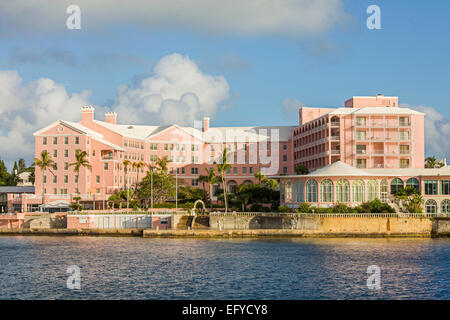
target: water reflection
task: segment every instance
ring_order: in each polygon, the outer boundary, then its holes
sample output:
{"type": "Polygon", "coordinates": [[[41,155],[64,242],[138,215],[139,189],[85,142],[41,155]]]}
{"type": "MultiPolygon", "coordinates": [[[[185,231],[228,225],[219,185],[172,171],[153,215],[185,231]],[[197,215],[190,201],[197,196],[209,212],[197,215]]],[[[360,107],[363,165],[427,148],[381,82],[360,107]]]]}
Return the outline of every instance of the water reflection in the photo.
{"type": "Polygon", "coordinates": [[[232,240],[156,239],[87,237],[0,237],[0,298],[7,299],[235,299],[378,299],[382,298],[403,299],[449,299],[450,268],[447,262],[450,257],[450,240],[412,239],[296,239],[232,240]],[[81,290],[72,291],[66,288],[66,268],[71,265],[78,265],[81,269],[81,290]],[[368,290],[366,283],[367,275],[366,270],[369,265],[378,265],[381,269],[381,290],[368,290]]]}

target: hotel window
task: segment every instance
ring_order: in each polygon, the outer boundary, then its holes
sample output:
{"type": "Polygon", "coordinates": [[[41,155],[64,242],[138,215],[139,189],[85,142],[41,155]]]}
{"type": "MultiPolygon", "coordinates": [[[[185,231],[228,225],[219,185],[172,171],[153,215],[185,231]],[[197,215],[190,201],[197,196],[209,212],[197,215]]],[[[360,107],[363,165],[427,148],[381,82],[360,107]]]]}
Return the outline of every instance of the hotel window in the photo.
{"type": "Polygon", "coordinates": [[[191,174],[196,175],[198,174],[198,168],[197,167],[193,167],[192,169],[191,167],[191,174]]]}
{"type": "Polygon", "coordinates": [[[398,191],[404,188],[404,186],[403,181],[399,178],[394,178],[391,182],[391,195],[396,195],[398,191]]]}
{"type": "Polygon", "coordinates": [[[236,165],[237,161],[237,155],[234,155],[233,159],[233,163],[235,163],[236,165]]]}
{"type": "Polygon", "coordinates": [[[317,182],[313,179],[311,179],[306,182],[306,202],[317,202],[318,200],[318,186],[317,182]]]}
{"type": "Polygon", "coordinates": [[[233,167],[233,174],[237,174],[238,172],[238,168],[237,167],[233,167]]]}
{"type": "Polygon", "coordinates": [[[150,146],[150,150],[157,150],[157,144],[155,143],[151,143],[150,146]]]}
{"type": "Polygon", "coordinates": [[[249,167],[249,173],[252,174],[253,174],[253,167],[249,167]]]}
{"type": "Polygon", "coordinates": [[[164,150],[166,150],[167,152],[168,148],[168,144],[164,144],[164,150]]]}
{"type": "Polygon", "coordinates": [[[95,150],[92,150],[92,156],[95,156],[95,150]]]}
{"type": "Polygon", "coordinates": [[[375,200],[378,196],[378,185],[376,181],[376,180],[371,179],[373,180],[369,180],[367,184],[367,201],[370,201],[375,200]]]}
{"type": "Polygon", "coordinates": [[[243,167],[242,170],[242,174],[247,174],[247,167],[243,167]]]}
{"type": "Polygon", "coordinates": [[[288,167],[283,167],[283,174],[287,174],[287,170],[288,172],[287,168],[288,167]]]}
{"type": "Polygon", "coordinates": [[[192,156],[191,158],[191,162],[194,163],[198,163],[198,156],[192,156]]]}
{"type": "MultiPolygon", "coordinates": [[[[334,194],[334,187],[333,182],[329,179],[324,179],[320,184],[320,201],[323,202],[333,202],[334,194]]],[[[295,189],[295,184],[294,187],[295,189]]]]}
{"type": "Polygon", "coordinates": [[[406,181],[406,187],[414,187],[412,188],[416,189],[417,193],[420,193],[420,186],[419,181],[415,178],[411,178],[406,181]]]}
{"type": "Polygon", "coordinates": [[[438,184],[437,180],[426,180],[424,181],[425,195],[437,195],[438,193],[438,184]]]}
{"type": "Polygon", "coordinates": [[[294,183],[294,202],[304,202],[304,188],[303,181],[299,180],[296,180],[294,183]]]}
{"type": "Polygon", "coordinates": [[[68,155],[68,150],[64,150],[64,157],[66,157],[67,159],[68,155]]]}
{"type": "Polygon", "coordinates": [[[365,198],[365,186],[363,181],[359,179],[354,181],[353,180],[352,187],[353,193],[353,197],[352,201],[355,202],[364,202],[365,198]]]}
{"type": "Polygon", "coordinates": [[[399,121],[400,126],[406,126],[410,125],[409,118],[410,117],[401,117],[400,116],[399,121]]]}
{"type": "Polygon", "coordinates": [[[64,175],[64,183],[68,183],[68,175],[64,175]]]}
{"type": "Polygon", "coordinates": [[[57,183],[57,176],[55,175],[53,175],[53,183],[57,183]]]}
{"type": "Polygon", "coordinates": [[[104,170],[108,170],[108,163],[104,163],[104,170]]]}
{"type": "Polygon", "coordinates": [[[47,137],[43,137],[43,145],[47,145],[47,137]]]}
{"type": "Polygon", "coordinates": [[[231,169],[228,169],[227,172],[227,174],[231,174],[231,169]]]}
{"type": "Polygon", "coordinates": [[[400,145],[400,154],[409,154],[409,145],[400,145]]]}
{"type": "Polygon", "coordinates": [[[366,118],[364,117],[356,117],[356,125],[359,126],[365,126],[366,124],[366,118]]]}
{"type": "Polygon", "coordinates": [[[366,145],[356,145],[356,153],[359,154],[366,154],[366,145]]]}
{"type": "Polygon", "coordinates": [[[436,213],[437,211],[437,204],[435,200],[430,199],[426,201],[425,205],[426,213],[436,213]]]}
{"type": "Polygon", "coordinates": [[[74,193],[79,194],[79,190],[76,186],[75,191],[76,192],[74,193]]]}
{"type": "Polygon", "coordinates": [[[214,145],[210,145],[210,151],[213,152],[214,152],[214,145]]]}
{"type": "Polygon", "coordinates": [[[66,144],[67,146],[68,142],[68,137],[64,137],[64,144],[66,144]]]}
{"type": "Polygon", "coordinates": [[[283,150],[287,150],[287,144],[283,144],[283,150]]]}
{"type": "Polygon", "coordinates": [[[409,159],[400,159],[400,168],[409,168],[409,159]]]}
{"type": "Polygon", "coordinates": [[[53,144],[56,145],[57,143],[57,137],[53,137],[53,144]]]}
{"type": "Polygon", "coordinates": [[[366,159],[357,159],[357,168],[366,168],[366,159]]]}
{"type": "Polygon", "coordinates": [[[56,159],[57,155],[57,150],[54,150],[53,154],[53,158],[54,156],[56,159]]]}
{"type": "Polygon", "coordinates": [[[150,155],[150,161],[155,162],[157,161],[157,155],[150,155]]]}
{"type": "Polygon", "coordinates": [[[386,179],[383,179],[380,183],[380,200],[384,203],[386,203],[388,199],[388,183],[386,179]]]}
{"type": "Polygon", "coordinates": [[[46,183],[47,181],[47,176],[43,176],[43,183],[46,183]]]}
{"type": "Polygon", "coordinates": [[[75,137],[75,144],[79,144],[79,137],[75,137]]]}
{"type": "Polygon", "coordinates": [[[174,147],[174,145],[172,144],[170,144],[170,151],[173,151],[174,147]]]}
{"type": "Polygon", "coordinates": [[[64,164],[64,170],[68,170],[68,164],[66,161],[64,164]]]}
{"type": "Polygon", "coordinates": [[[191,185],[194,186],[198,186],[198,179],[192,179],[191,181],[191,185]]]}
{"type": "Polygon", "coordinates": [[[445,195],[450,195],[450,180],[441,180],[440,183],[440,194],[445,195]]]}
{"type": "Polygon", "coordinates": [[[446,199],[444,199],[441,203],[441,213],[448,213],[446,214],[450,213],[450,200],[446,199]]]}
{"type": "Polygon", "coordinates": [[[283,161],[286,162],[287,160],[287,155],[283,155],[283,161]]]}
{"type": "Polygon", "coordinates": [[[100,183],[100,176],[96,176],[96,182],[97,184],[100,183]]]}
{"type": "Polygon", "coordinates": [[[366,140],[366,132],[364,131],[356,131],[356,140],[360,141],[365,140],[366,140]]]}
{"type": "Polygon", "coordinates": [[[402,140],[409,140],[409,131],[399,131],[399,139],[402,140]]]}
{"type": "Polygon", "coordinates": [[[192,146],[191,144],[191,151],[198,151],[199,150],[199,146],[197,144],[193,144],[192,146]]]}
{"type": "Polygon", "coordinates": [[[57,189],[55,188],[53,188],[53,194],[56,195],[57,193],[57,189]]]}
{"type": "Polygon", "coordinates": [[[75,183],[78,183],[78,180],[79,176],[77,175],[75,175],[74,180],[75,178],[75,183]]]}
{"type": "Polygon", "coordinates": [[[339,202],[349,202],[350,200],[350,184],[348,180],[344,179],[341,179],[337,182],[336,187],[336,200],[339,202]]]}

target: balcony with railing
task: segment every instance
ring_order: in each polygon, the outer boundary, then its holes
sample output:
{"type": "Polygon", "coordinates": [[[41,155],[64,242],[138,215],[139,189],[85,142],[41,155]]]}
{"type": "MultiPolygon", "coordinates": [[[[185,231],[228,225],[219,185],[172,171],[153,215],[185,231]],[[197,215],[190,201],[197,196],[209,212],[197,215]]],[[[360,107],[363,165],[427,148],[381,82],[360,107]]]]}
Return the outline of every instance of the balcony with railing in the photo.
{"type": "Polygon", "coordinates": [[[331,137],[331,141],[340,141],[340,136],[338,135],[332,135],[331,137]]]}

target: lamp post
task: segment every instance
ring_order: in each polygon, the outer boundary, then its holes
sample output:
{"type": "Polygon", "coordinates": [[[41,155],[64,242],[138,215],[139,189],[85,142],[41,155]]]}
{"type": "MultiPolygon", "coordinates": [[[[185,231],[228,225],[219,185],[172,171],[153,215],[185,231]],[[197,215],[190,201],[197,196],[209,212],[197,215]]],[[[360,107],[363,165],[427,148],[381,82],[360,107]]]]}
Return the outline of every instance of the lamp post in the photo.
{"type": "Polygon", "coordinates": [[[178,168],[176,168],[176,194],[175,198],[176,202],[176,211],[174,212],[177,212],[178,206],[178,168]]]}
{"type": "Polygon", "coordinates": [[[151,167],[150,169],[151,173],[151,214],[153,210],[153,169],[155,168],[151,167]]]}

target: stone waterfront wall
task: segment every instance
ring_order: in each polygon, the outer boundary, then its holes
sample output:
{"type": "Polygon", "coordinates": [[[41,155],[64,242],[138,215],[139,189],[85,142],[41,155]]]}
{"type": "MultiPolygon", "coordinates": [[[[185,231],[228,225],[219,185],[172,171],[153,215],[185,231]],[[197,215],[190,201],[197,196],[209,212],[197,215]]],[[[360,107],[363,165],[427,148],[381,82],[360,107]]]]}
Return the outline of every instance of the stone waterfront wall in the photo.
{"type": "Polygon", "coordinates": [[[318,214],[314,215],[298,214],[268,214],[246,213],[241,213],[237,214],[210,214],[210,229],[217,230],[227,230],[270,229],[292,229],[301,231],[306,234],[355,235],[417,235],[430,236],[432,231],[433,219],[424,217],[399,217],[388,214],[367,215],[358,214],[326,215],[318,214]]]}
{"type": "Polygon", "coordinates": [[[151,214],[72,214],[67,216],[67,228],[70,229],[145,229],[150,228],[167,229],[171,229],[171,215],[163,214],[149,215],[151,214]]]}

